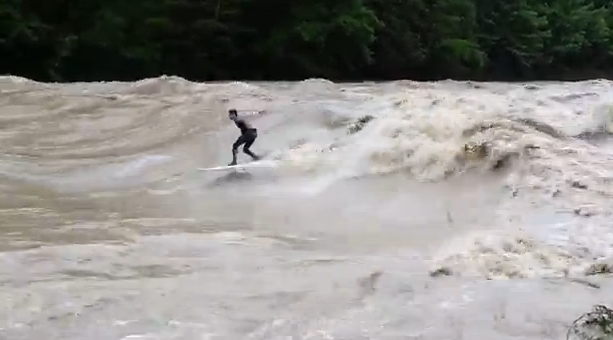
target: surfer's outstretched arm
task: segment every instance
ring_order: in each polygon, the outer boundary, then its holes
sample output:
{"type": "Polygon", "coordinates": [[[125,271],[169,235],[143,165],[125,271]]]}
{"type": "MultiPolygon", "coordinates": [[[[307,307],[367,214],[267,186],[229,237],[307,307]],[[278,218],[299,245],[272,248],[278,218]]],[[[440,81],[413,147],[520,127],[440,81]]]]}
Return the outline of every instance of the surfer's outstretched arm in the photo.
{"type": "Polygon", "coordinates": [[[254,111],[249,111],[241,112],[241,117],[249,118],[253,118],[253,116],[259,116],[268,113],[266,110],[252,110],[254,111]]]}

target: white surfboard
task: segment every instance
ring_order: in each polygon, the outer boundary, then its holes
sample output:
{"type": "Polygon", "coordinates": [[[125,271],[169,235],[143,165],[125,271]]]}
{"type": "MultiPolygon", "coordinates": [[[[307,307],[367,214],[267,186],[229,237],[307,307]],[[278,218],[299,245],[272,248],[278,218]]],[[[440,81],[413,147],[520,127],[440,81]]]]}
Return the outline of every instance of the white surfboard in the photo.
{"type": "Polygon", "coordinates": [[[197,170],[202,171],[214,171],[233,170],[249,168],[260,168],[264,167],[273,168],[277,166],[279,163],[271,160],[262,160],[246,163],[240,164],[229,166],[230,165],[216,167],[206,168],[197,168],[197,170]]]}

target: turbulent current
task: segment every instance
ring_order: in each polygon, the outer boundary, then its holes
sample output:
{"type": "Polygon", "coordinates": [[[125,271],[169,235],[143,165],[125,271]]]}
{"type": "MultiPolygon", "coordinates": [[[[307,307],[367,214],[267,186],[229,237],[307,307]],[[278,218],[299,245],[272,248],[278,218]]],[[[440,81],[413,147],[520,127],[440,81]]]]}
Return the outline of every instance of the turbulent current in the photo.
{"type": "MultiPolygon", "coordinates": [[[[1,77],[0,88],[0,340],[226,339],[230,340],[333,339],[351,340],[370,339],[564,339],[571,322],[596,304],[613,304],[613,180],[613,83],[602,80],[568,83],[534,83],[408,82],[337,84],[317,79],[288,83],[196,83],[172,76],[133,82],[47,84],[16,77],[1,77]],[[197,169],[225,165],[231,161],[231,146],[239,132],[227,117],[228,108],[235,108],[258,129],[259,137],[251,149],[275,160],[276,166],[206,173],[197,169]]],[[[241,151],[238,163],[250,161],[241,151]]]]}

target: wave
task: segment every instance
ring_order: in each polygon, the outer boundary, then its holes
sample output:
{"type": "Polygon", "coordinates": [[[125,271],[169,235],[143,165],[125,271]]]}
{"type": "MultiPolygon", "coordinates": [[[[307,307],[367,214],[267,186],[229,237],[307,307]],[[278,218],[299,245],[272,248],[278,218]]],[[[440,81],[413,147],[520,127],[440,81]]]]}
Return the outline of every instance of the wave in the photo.
{"type": "MultiPolygon", "coordinates": [[[[336,184],[348,181],[362,190],[359,195],[370,196],[372,190],[356,179],[379,178],[400,187],[399,181],[450,183],[464,177],[472,179],[466,189],[489,177],[488,191],[517,210],[534,204],[572,211],[586,205],[603,206],[612,195],[613,153],[607,145],[613,126],[608,83],[603,81],[571,83],[517,84],[461,82],[439,82],[423,83],[403,81],[382,83],[336,84],[326,80],[312,79],[296,83],[194,83],[181,78],[167,76],[134,82],[43,84],[16,77],[0,77],[0,185],[9,189],[16,201],[21,188],[36,187],[39,192],[65,194],[136,191],[145,196],[148,189],[172,192],[190,214],[195,214],[202,192],[210,191],[217,195],[261,195],[283,192],[298,195],[328,195],[336,184]],[[271,175],[254,173],[251,177],[223,180],[225,175],[195,175],[195,168],[227,164],[237,131],[227,119],[226,110],[232,107],[249,116],[260,132],[253,149],[279,161],[282,166],[271,175]],[[239,181],[232,191],[224,184],[239,181]],[[592,143],[596,134],[600,143],[592,143]]],[[[496,237],[487,234],[483,240],[441,257],[443,265],[456,261],[475,264],[488,273],[518,271],[526,274],[534,264],[549,255],[553,271],[566,267],[553,258],[578,255],[560,255],[560,249],[525,236],[518,238],[512,234],[496,237]],[[537,247],[539,251],[529,252],[526,247],[537,247]]],[[[610,212],[604,208],[594,214],[605,215],[610,212]]],[[[457,189],[450,184],[447,196],[457,189]]]]}

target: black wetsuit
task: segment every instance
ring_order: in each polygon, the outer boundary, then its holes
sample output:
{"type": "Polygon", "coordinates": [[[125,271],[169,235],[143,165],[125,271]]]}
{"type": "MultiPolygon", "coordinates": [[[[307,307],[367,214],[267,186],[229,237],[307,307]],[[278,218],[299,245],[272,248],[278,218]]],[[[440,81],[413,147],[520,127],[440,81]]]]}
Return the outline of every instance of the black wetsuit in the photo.
{"type": "Polygon", "coordinates": [[[249,149],[254,142],[257,137],[257,129],[252,127],[251,125],[242,119],[238,118],[234,122],[236,126],[240,129],[241,135],[234,143],[232,147],[233,160],[231,164],[236,164],[237,152],[240,145],[244,144],[243,151],[244,152],[255,160],[260,158],[249,150],[249,149]]]}

